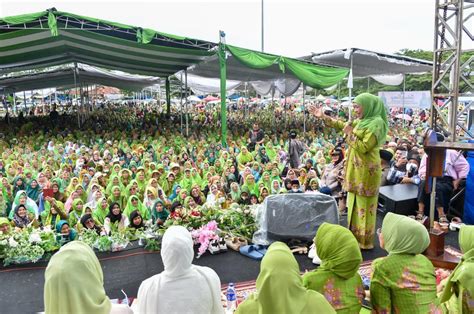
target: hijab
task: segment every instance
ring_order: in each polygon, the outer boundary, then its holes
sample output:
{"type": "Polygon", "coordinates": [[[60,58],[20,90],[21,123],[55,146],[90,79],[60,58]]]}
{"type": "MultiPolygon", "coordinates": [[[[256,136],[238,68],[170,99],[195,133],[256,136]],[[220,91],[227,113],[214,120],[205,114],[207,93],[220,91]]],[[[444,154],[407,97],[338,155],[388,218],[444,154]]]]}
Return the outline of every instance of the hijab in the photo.
{"type": "MultiPolygon", "coordinates": [[[[468,291],[471,298],[474,294],[474,226],[469,226],[465,225],[460,228],[459,235],[459,242],[460,248],[463,253],[463,256],[460,262],[451,274],[447,281],[445,288],[441,296],[440,302],[447,302],[455,292],[455,286],[460,284],[464,289],[468,291]]],[[[464,296],[459,292],[457,309],[463,309],[462,305],[464,296]]]]}
{"type": "Polygon", "coordinates": [[[382,232],[385,250],[390,254],[421,254],[428,246],[430,242],[428,231],[424,226],[415,220],[402,215],[391,213],[387,213],[383,221],[382,228],[382,232]]]}
{"type": "Polygon", "coordinates": [[[385,142],[388,131],[388,127],[387,114],[384,104],[381,98],[377,96],[373,95],[369,93],[363,93],[354,98],[354,103],[361,105],[363,110],[363,116],[357,125],[357,129],[366,129],[375,135],[377,140],[378,146],[382,146],[385,142]]]}
{"type": "Polygon", "coordinates": [[[14,213],[13,222],[14,222],[16,227],[23,228],[27,227],[30,222],[32,221],[29,219],[28,212],[27,210],[26,213],[25,217],[20,217],[18,214],[19,209],[23,207],[26,211],[26,206],[24,205],[18,205],[15,209],[14,213]]]}
{"type": "Polygon", "coordinates": [[[318,230],[314,242],[316,246],[318,255],[323,263],[319,266],[318,271],[329,271],[344,279],[348,279],[354,276],[358,271],[362,258],[358,243],[351,231],[341,226],[327,223],[323,223],[318,230]],[[335,247],[334,243],[338,243],[335,247]]]}
{"type": "Polygon", "coordinates": [[[135,210],[130,213],[129,222],[131,227],[135,229],[143,228],[144,227],[143,218],[138,210],[135,210]],[[141,221],[139,225],[135,225],[133,221],[136,217],[141,217],[141,221]]]}
{"type": "Polygon", "coordinates": [[[27,196],[31,199],[36,202],[38,201],[39,195],[41,193],[41,189],[39,184],[37,180],[36,179],[32,179],[29,183],[26,190],[27,196]],[[36,182],[37,184],[36,188],[32,188],[32,186],[31,186],[33,182],[36,182]]]}
{"type": "Polygon", "coordinates": [[[95,254],[88,245],[80,241],[75,241],[65,245],[53,256],[49,262],[45,272],[44,297],[45,313],[98,313],[109,314],[112,307],[111,303],[105,292],[103,285],[103,275],[101,266],[95,254]]]}
{"type": "Polygon", "coordinates": [[[256,283],[257,292],[244,301],[237,309],[236,313],[336,313],[331,306],[321,294],[315,291],[306,289],[303,284],[298,263],[293,255],[287,245],[281,242],[274,242],[268,249],[260,265],[260,271],[256,283]]]}
{"type": "Polygon", "coordinates": [[[182,226],[172,226],[166,230],[162,240],[162,244],[161,255],[164,267],[164,271],[142,282],[138,292],[137,313],[179,313],[183,312],[190,313],[224,313],[221,301],[220,280],[216,273],[211,269],[207,267],[197,266],[192,264],[194,255],[193,244],[193,240],[189,231],[182,226]],[[183,302],[176,302],[176,300],[183,300],[183,302]]]}
{"type": "Polygon", "coordinates": [[[110,223],[114,223],[118,221],[120,222],[122,218],[122,211],[120,210],[120,213],[116,215],[113,214],[113,207],[116,205],[118,205],[120,209],[120,203],[115,202],[111,204],[110,203],[109,209],[109,213],[106,217],[110,219],[110,223]]]}
{"type": "Polygon", "coordinates": [[[152,218],[154,223],[159,219],[163,221],[164,221],[168,218],[169,214],[169,213],[166,209],[162,200],[159,199],[155,201],[151,210],[152,214],[152,218]],[[157,212],[156,209],[156,207],[158,203],[162,204],[163,206],[163,208],[161,212],[157,212]]]}

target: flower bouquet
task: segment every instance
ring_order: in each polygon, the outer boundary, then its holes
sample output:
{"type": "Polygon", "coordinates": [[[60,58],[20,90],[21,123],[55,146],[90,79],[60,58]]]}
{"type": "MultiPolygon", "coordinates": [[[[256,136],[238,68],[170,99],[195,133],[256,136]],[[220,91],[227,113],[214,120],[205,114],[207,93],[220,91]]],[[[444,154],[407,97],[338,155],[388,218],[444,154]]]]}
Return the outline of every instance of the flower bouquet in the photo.
{"type": "Polygon", "coordinates": [[[197,244],[200,244],[197,257],[198,258],[204,254],[209,247],[211,241],[215,240],[219,240],[219,238],[217,226],[217,222],[213,220],[202,226],[198,229],[191,231],[191,235],[197,244]]]}
{"type": "Polygon", "coordinates": [[[40,234],[30,234],[26,229],[25,231],[16,233],[10,236],[7,241],[6,245],[3,247],[4,263],[5,266],[12,264],[34,263],[41,259],[44,254],[44,249],[40,246],[41,240],[40,234]]]}

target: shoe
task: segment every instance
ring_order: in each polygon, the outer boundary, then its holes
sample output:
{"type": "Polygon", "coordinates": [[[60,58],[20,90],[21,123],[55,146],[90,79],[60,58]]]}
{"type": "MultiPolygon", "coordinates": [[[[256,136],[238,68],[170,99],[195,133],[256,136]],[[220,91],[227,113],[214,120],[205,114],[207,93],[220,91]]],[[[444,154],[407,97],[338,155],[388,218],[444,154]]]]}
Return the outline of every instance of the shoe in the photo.
{"type": "Polygon", "coordinates": [[[228,249],[226,244],[226,240],[225,242],[224,238],[220,238],[218,242],[219,246],[220,253],[221,252],[226,252],[228,249]]]}
{"type": "Polygon", "coordinates": [[[314,242],[310,247],[310,249],[308,253],[308,258],[313,259],[316,255],[316,250],[314,242]]]}
{"type": "Polygon", "coordinates": [[[210,242],[208,249],[211,254],[216,254],[220,252],[220,248],[218,240],[214,240],[210,242]]]}
{"type": "Polygon", "coordinates": [[[465,225],[459,217],[454,217],[451,221],[449,228],[452,231],[460,230],[461,226],[465,225]]]}

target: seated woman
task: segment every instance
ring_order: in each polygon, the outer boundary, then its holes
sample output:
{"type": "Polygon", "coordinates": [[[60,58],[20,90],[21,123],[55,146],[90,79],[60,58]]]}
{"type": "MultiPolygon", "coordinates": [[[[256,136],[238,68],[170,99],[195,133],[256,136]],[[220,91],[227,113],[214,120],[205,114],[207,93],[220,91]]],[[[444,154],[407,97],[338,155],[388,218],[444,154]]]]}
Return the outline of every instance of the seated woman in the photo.
{"type": "Polygon", "coordinates": [[[157,200],[154,205],[152,209],[152,221],[153,225],[157,225],[160,226],[164,224],[164,223],[167,219],[169,215],[169,213],[165,208],[162,200],[157,200]]]}
{"type": "Polygon", "coordinates": [[[128,227],[129,223],[129,221],[126,215],[122,214],[122,212],[118,203],[112,203],[109,207],[109,213],[104,220],[104,227],[107,234],[110,234],[112,230],[113,231],[124,230],[128,227]]]}
{"type": "Polygon", "coordinates": [[[10,221],[6,218],[4,217],[0,217],[0,234],[2,234],[6,235],[10,234],[11,230],[11,225],[10,221]]]}
{"type": "Polygon", "coordinates": [[[341,226],[327,223],[323,223],[319,228],[314,241],[317,250],[317,254],[322,262],[321,266],[315,270],[307,273],[303,275],[303,283],[306,288],[317,291],[326,297],[327,300],[338,313],[359,313],[365,294],[361,278],[358,272],[359,266],[362,260],[362,256],[357,241],[353,235],[348,229],[341,226]],[[337,242],[338,246],[333,244],[337,242]]]}
{"type": "Polygon", "coordinates": [[[474,270],[474,226],[462,226],[459,232],[459,243],[463,256],[460,262],[445,283],[446,285],[442,294],[441,297],[442,306],[446,313],[474,313],[474,282],[473,278],[474,270]]]}
{"type": "Polygon", "coordinates": [[[93,216],[90,214],[86,214],[82,216],[80,221],[82,226],[82,230],[94,230],[97,234],[98,235],[106,235],[105,229],[98,226],[94,220],[93,216]]]}
{"type": "Polygon", "coordinates": [[[31,225],[35,224],[36,220],[34,217],[34,215],[28,212],[25,205],[21,204],[16,207],[14,211],[13,222],[15,227],[21,229],[25,228],[31,225]]]}
{"type": "Polygon", "coordinates": [[[64,209],[64,204],[52,197],[45,197],[44,207],[45,209],[41,214],[41,218],[43,226],[50,226],[54,228],[59,220],[67,220],[68,216],[64,209]]]}
{"type": "Polygon", "coordinates": [[[19,204],[20,205],[24,205],[30,214],[33,214],[35,218],[39,218],[39,210],[37,205],[32,199],[28,198],[26,191],[22,190],[21,190],[16,193],[12,207],[8,218],[12,220],[15,213],[15,208],[17,208],[19,204]]]}
{"type": "Polygon", "coordinates": [[[161,254],[164,266],[164,271],[142,282],[139,289],[136,304],[133,308],[135,312],[142,313],[224,313],[221,301],[221,286],[220,279],[212,268],[193,265],[192,262],[194,254],[193,245],[193,241],[190,232],[185,228],[181,226],[173,226],[168,228],[163,237],[162,242],[161,254]]]}
{"type": "Polygon", "coordinates": [[[58,235],[57,237],[57,241],[61,246],[72,241],[76,239],[77,233],[75,229],[71,228],[70,229],[69,223],[65,220],[61,220],[57,223],[56,227],[56,231],[58,235]]]}
{"type": "Polygon", "coordinates": [[[137,210],[131,211],[129,220],[130,224],[129,227],[136,230],[136,229],[140,229],[145,227],[144,222],[142,217],[139,211],[137,210]]]}
{"type": "Polygon", "coordinates": [[[373,270],[370,289],[372,306],[374,313],[440,313],[436,292],[436,277],[434,267],[428,258],[421,254],[428,246],[430,242],[428,231],[423,225],[413,219],[400,215],[389,213],[384,218],[379,238],[380,246],[388,252],[388,256],[376,259],[372,265],[373,270]]]}
{"type": "Polygon", "coordinates": [[[256,286],[258,293],[253,294],[238,307],[236,313],[336,313],[332,307],[320,293],[304,288],[300,275],[300,270],[297,262],[287,245],[281,242],[274,242],[268,249],[260,265],[260,273],[256,282],[256,286]]]}
{"type": "Polygon", "coordinates": [[[128,314],[132,313],[131,309],[125,305],[112,304],[106,294],[103,285],[103,275],[101,266],[95,254],[88,245],[80,241],[74,241],[64,246],[53,256],[49,262],[45,272],[44,297],[45,313],[97,313],[128,314]]]}

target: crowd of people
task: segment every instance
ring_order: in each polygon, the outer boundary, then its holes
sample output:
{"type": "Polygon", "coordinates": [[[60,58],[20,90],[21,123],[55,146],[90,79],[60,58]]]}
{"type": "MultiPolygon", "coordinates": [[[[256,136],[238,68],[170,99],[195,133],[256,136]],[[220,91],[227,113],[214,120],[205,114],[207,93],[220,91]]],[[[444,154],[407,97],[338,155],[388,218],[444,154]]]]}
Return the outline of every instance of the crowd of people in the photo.
{"type": "MultiPolygon", "coordinates": [[[[360,279],[356,273],[361,260],[360,249],[374,248],[376,214],[379,186],[386,184],[414,184],[420,186],[418,220],[424,216],[427,195],[422,187],[426,176],[426,155],[421,144],[427,116],[417,115],[409,125],[389,119],[389,114],[379,98],[369,94],[361,94],[354,101],[356,120],[346,123],[336,118],[346,116],[343,109],[337,113],[312,106],[308,108],[305,133],[301,132],[301,117],[291,110],[289,114],[276,114],[269,110],[256,110],[244,116],[237,111],[229,113],[229,134],[223,146],[218,129],[219,113],[215,109],[211,115],[197,111],[192,117],[189,136],[183,135],[181,119],[176,116],[169,119],[162,113],[144,108],[119,107],[112,111],[107,108],[94,110],[82,124],[82,130],[71,127],[74,116],[54,114],[25,120],[9,119],[0,142],[2,154],[0,162],[0,230],[3,234],[18,232],[30,227],[56,230],[62,248],[53,258],[48,269],[54,266],[54,258],[59,259],[62,251],[83,250],[74,241],[84,230],[93,230],[98,234],[107,235],[117,231],[142,229],[146,226],[162,227],[168,220],[201,215],[205,207],[217,207],[224,210],[232,210],[232,204],[258,205],[271,195],[286,193],[326,193],[338,201],[340,214],[348,214],[348,229],[334,227],[320,228],[315,241],[324,266],[300,279],[297,264],[287,247],[281,243],[272,244],[262,263],[261,273],[257,281],[258,295],[248,299],[238,310],[243,312],[270,311],[296,305],[289,297],[298,295],[301,313],[310,308],[333,309],[343,312],[361,305],[360,279]],[[347,249],[338,251],[323,242],[335,237],[347,240],[347,249]],[[278,303],[273,303],[275,293],[283,295],[278,303]],[[287,128],[276,129],[278,122],[287,128]]],[[[438,309],[434,271],[420,253],[427,247],[426,235],[415,220],[400,222],[403,217],[385,217],[380,238],[390,257],[374,262],[372,305],[377,312],[386,313],[407,306],[416,306],[422,312],[438,309]],[[396,229],[402,226],[412,226],[413,232],[406,232],[396,229]]],[[[193,277],[193,286],[208,285],[211,289],[200,300],[204,312],[220,312],[215,289],[220,286],[218,277],[210,269],[199,269],[191,265],[192,257],[182,253],[193,245],[184,229],[168,228],[169,236],[183,245],[177,256],[173,246],[166,250],[166,236],[163,240],[164,273],[143,283],[138,296],[140,313],[157,306],[164,311],[171,306],[151,300],[141,302],[170,286],[167,293],[172,297],[174,289],[190,284],[193,277]],[[181,276],[186,279],[183,285],[174,279],[181,276]]],[[[446,221],[446,202],[470,169],[462,154],[451,151],[445,176],[439,183],[439,196],[436,200],[439,223],[446,221]]],[[[111,311],[105,294],[99,293],[103,307],[111,311]]],[[[45,307],[58,301],[47,297],[49,289],[45,289],[45,307]]],[[[97,271],[98,283],[102,280],[101,272],[97,271]]]]}

